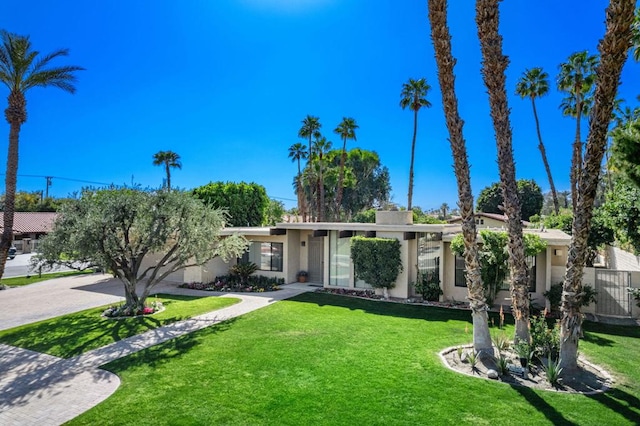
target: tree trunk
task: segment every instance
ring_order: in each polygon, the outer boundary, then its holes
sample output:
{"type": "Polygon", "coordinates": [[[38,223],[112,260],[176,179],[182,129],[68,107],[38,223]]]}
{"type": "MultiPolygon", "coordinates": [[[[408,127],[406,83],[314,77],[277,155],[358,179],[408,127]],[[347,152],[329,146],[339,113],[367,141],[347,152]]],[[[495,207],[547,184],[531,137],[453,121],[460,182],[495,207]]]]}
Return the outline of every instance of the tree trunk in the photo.
{"type": "Polygon", "coordinates": [[[541,153],[542,158],[546,173],[549,181],[554,207],[555,214],[558,215],[559,213],[559,203],[555,186],[546,154],[546,150],[542,140],[538,117],[536,108],[535,103],[535,98],[531,97],[532,104],[537,133],[539,143],[538,147],[541,153]]]}
{"type": "Polygon", "coordinates": [[[407,210],[410,211],[412,210],[413,184],[414,178],[414,162],[415,148],[417,133],[417,126],[418,110],[414,110],[414,128],[412,141],[410,163],[409,183],[408,192],[408,197],[407,210]]]}
{"type": "Polygon", "coordinates": [[[336,221],[340,221],[340,216],[341,206],[343,195],[343,189],[344,171],[346,152],[346,137],[343,138],[343,146],[341,155],[339,176],[337,192],[335,208],[336,221]]]}
{"type": "Polygon", "coordinates": [[[608,128],[622,68],[626,60],[627,53],[631,45],[631,27],[634,16],[635,0],[612,0],[606,11],[606,34],[599,44],[600,63],[596,70],[596,85],[594,97],[594,106],[591,113],[583,169],[576,173],[576,194],[571,244],[568,252],[567,269],[563,285],[562,306],[560,362],[566,373],[578,369],[577,362],[578,341],[581,333],[582,313],[577,299],[582,290],[582,279],[584,266],[588,249],[587,244],[602,160],[606,146],[608,128]]]}
{"type": "Polygon", "coordinates": [[[572,161],[570,173],[570,179],[572,198],[572,208],[575,213],[576,207],[578,184],[578,175],[582,167],[582,154],[581,131],[582,96],[581,89],[582,84],[581,84],[576,83],[576,131],[572,151],[572,161]]]}
{"type": "Polygon", "coordinates": [[[464,254],[469,303],[472,311],[473,327],[474,350],[479,353],[494,354],[488,324],[488,317],[478,259],[478,252],[470,175],[466,145],[463,136],[463,122],[459,115],[458,102],[455,92],[455,81],[454,66],[456,61],[453,57],[451,51],[451,38],[447,22],[447,0],[428,0],[428,11],[431,24],[431,36],[434,47],[444,111],[454,163],[454,169],[458,185],[459,206],[462,219],[462,230],[465,247],[464,254]]]}
{"type": "Polygon", "coordinates": [[[170,167],[167,161],[165,164],[167,179],[167,190],[170,191],[171,187],[170,168],[170,167]]]}
{"type": "Polygon", "coordinates": [[[5,182],[5,202],[3,220],[3,231],[0,240],[0,280],[4,273],[8,252],[13,240],[13,230],[15,206],[15,199],[19,153],[19,137],[21,126],[26,120],[26,100],[22,92],[12,91],[8,97],[8,106],[4,113],[7,121],[10,125],[10,130],[5,182]]]}
{"type": "Polygon", "coordinates": [[[476,5],[476,19],[483,60],[482,75],[488,90],[491,114],[496,138],[499,171],[509,238],[508,246],[511,277],[510,288],[512,300],[512,307],[516,323],[516,340],[529,342],[529,317],[528,276],[524,248],[520,201],[518,196],[515,167],[513,156],[512,137],[507,99],[505,71],[509,61],[502,51],[502,38],[498,32],[499,22],[499,0],[477,0],[476,5]]]}

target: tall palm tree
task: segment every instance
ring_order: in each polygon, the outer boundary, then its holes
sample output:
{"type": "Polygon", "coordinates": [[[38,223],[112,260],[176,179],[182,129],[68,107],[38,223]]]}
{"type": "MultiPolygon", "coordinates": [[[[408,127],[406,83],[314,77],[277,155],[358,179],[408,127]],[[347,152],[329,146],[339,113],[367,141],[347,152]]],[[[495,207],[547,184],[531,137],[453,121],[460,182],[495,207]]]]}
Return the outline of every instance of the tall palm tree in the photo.
{"type": "Polygon", "coordinates": [[[343,193],[344,170],[346,158],[346,143],[348,139],[356,140],[356,135],[355,130],[360,127],[356,123],[355,119],[348,117],[343,117],[342,122],[334,129],[334,133],[338,134],[342,138],[343,143],[340,161],[339,175],[337,188],[336,205],[335,212],[337,220],[340,216],[340,209],[342,201],[343,193]]]}
{"type": "Polygon", "coordinates": [[[632,28],[632,40],[633,56],[636,61],[640,61],[640,8],[637,8],[635,12],[634,20],[632,28]]]}
{"type": "Polygon", "coordinates": [[[68,49],[62,49],[40,56],[40,52],[33,50],[28,36],[23,36],[0,30],[0,82],[9,88],[8,106],[5,112],[5,117],[10,126],[9,141],[5,182],[5,200],[3,230],[0,242],[0,278],[3,275],[7,256],[13,237],[13,228],[17,179],[19,143],[19,138],[21,127],[27,120],[27,107],[26,92],[34,87],[55,87],[74,94],[76,77],[74,73],[84,69],[77,66],[68,66],[54,67],[50,66],[51,62],[59,57],[68,55],[68,49]]]}
{"type": "Polygon", "coordinates": [[[304,144],[297,142],[292,145],[289,149],[289,157],[292,161],[297,161],[297,165],[298,171],[296,178],[296,193],[298,201],[298,212],[302,214],[305,210],[304,201],[304,195],[302,185],[301,160],[308,159],[308,153],[304,144]]]}
{"type": "Polygon", "coordinates": [[[588,51],[581,51],[570,55],[567,62],[560,65],[560,70],[557,83],[559,90],[567,92],[568,96],[563,102],[561,106],[565,115],[570,115],[576,117],[576,132],[573,146],[572,165],[570,173],[570,181],[572,193],[573,207],[576,207],[575,203],[577,199],[575,192],[577,187],[577,173],[582,167],[582,156],[581,125],[582,115],[586,112],[585,108],[588,108],[588,104],[585,100],[592,88],[594,81],[594,72],[597,62],[597,57],[593,55],[588,55],[588,51]]]}
{"type": "Polygon", "coordinates": [[[499,0],[476,0],[476,21],[483,59],[481,72],[488,91],[491,115],[495,133],[498,156],[498,162],[504,208],[509,236],[508,248],[509,254],[509,264],[511,275],[510,290],[512,298],[512,307],[516,323],[516,339],[529,343],[529,307],[528,278],[521,217],[521,204],[519,200],[512,143],[512,137],[507,96],[505,72],[509,61],[502,51],[502,37],[499,33],[499,0]]]}
{"type": "Polygon", "coordinates": [[[459,115],[458,102],[455,91],[455,80],[454,67],[456,60],[452,57],[451,37],[447,22],[447,0],[428,0],[428,13],[431,26],[431,36],[434,47],[444,111],[454,163],[454,171],[457,179],[459,206],[462,222],[462,231],[465,248],[464,253],[469,304],[472,312],[473,326],[473,339],[474,349],[479,353],[494,354],[488,324],[487,308],[480,271],[476,230],[473,208],[473,199],[466,145],[463,135],[463,122],[459,115]]]}
{"type": "Polygon", "coordinates": [[[404,83],[402,87],[400,105],[402,109],[409,107],[414,113],[414,123],[410,162],[408,196],[407,211],[412,209],[413,186],[414,176],[414,156],[417,132],[418,112],[422,107],[431,107],[431,103],[426,98],[427,94],[431,87],[424,78],[416,80],[410,78],[407,83],[404,83]]]}
{"type": "Polygon", "coordinates": [[[598,46],[600,62],[596,70],[596,85],[594,95],[594,103],[589,122],[589,130],[583,167],[578,171],[576,196],[572,232],[572,238],[568,253],[566,272],[563,284],[561,331],[561,346],[560,353],[561,365],[566,371],[577,370],[578,341],[581,334],[582,316],[580,298],[582,291],[582,278],[588,250],[587,243],[600,174],[601,163],[607,143],[607,134],[622,69],[631,45],[633,14],[636,0],[611,0],[606,12],[606,31],[598,46]]]}
{"type": "MultiPolygon", "coordinates": [[[[298,132],[298,137],[304,138],[308,140],[308,159],[311,160],[312,154],[312,138],[318,138],[321,136],[320,129],[322,126],[317,116],[307,115],[302,121],[302,125],[298,132]]],[[[307,216],[307,212],[303,212],[303,220],[307,216]]]]}
{"type": "Polygon", "coordinates": [[[166,182],[167,190],[171,190],[171,179],[170,168],[176,168],[181,169],[180,156],[176,153],[172,151],[160,151],[153,155],[153,165],[165,165],[166,177],[167,175],[166,182]]]}
{"type": "Polygon", "coordinates": [[[533,112],[539,144],[538,147],[540,151],[549,182],[553,201],[555,214],[559,214],[559,203],[555,186],[552,176],[544,145],[541,134],[535,99],[543,96],[548,93],[549,87],[548,75],[541,67],[536,67],[531,69],[527,69],[517,83],[515,92],[523,98],[530,98],[532,105],[533,112]]]}
{"type": "Polygon", "coordinates": [[[325,221],[326,204],[325,203],[325,190],[324,179],[325,163],[326,161],[325,156],[331,149],[332,143],[324,137],[321,136],[315,140],[313,144],[313,162],[318,171],[318,207],[317,206],[318,214],[318,221],[321,222],[325,221]]]}

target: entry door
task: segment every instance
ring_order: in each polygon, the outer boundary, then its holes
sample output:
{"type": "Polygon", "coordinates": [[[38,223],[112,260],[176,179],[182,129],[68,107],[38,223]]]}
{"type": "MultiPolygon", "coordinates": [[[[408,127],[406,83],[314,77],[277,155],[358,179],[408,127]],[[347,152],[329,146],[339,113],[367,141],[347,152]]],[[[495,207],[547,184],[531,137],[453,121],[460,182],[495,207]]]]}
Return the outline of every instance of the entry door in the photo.
{"type": "Polygon", "coordinates": [[[314,237],[310,236],[308,243],[309,248],[308,253],[308,262],[309,282],[311,283],[323,285],[324,280],[323,279],[324,264],[323,260],[324,252],[324,237],[314,237]]]}

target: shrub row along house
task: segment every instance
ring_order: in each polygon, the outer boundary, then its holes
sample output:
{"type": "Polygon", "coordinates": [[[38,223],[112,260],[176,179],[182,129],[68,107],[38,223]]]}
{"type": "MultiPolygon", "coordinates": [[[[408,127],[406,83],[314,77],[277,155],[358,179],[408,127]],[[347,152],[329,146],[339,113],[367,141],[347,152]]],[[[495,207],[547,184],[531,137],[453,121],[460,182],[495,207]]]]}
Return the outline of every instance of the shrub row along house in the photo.
{"type": "MultiPolygon", "coordinates": [[[[394,238],[400,241],[402,269],[395,282],[395,287],[389,290],[389,297],[401,299],[412,299],[419,296],[415,284],[419,273],[438,277],[442,291],[441,301],[466,301],[467,290],[464,275],[464,260],[451,251],[451,241],[460,231],[460,226],[455,224],[413,224],[411,212],[402,211],[378,211],[375,223],[283,223],[270,227],[241,227],[223,229],[225,235],[243,234],[251,243],[248,251],[243,258],[226,263],[218,258],[201,267],[193,267],[172,275],[169,279],[178,282],[211,282],[218,276],[227,274],[231,266],[238,261],[251,261],[257,265],[261,275],[283,279],[287,283],[296,282],[299,271],[307,271],[309,282],[330,289],[366,290],[372,287],[366,283],[355,278],[353,263],[351,259],[351,237],[359,235],[370,237],[394,238]]],[[[532,302],[543,307],[547,304],[543,294],[553,284],[561,282],[564,274],[570,237],[559,229],[541,230],[527,229],[526,233],[536,233],[546,244],[546,249],[528,260],[530,268],[532,302]]],[[[498,292],[495,303],[510,306],[507,279],[498,292]]]]}

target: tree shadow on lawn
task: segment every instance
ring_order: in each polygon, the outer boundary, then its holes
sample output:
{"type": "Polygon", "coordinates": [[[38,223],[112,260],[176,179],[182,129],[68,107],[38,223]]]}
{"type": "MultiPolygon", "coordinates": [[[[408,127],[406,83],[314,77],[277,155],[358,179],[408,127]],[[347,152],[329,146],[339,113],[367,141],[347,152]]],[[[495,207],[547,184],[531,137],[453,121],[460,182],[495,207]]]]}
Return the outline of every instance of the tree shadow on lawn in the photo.
{"type": "Polygon", "coordinates": [[[558,411],[541,397],[533,389],[523,386],[514,385],[510,387],[517,392],[532,406],[545,415],[545,416],[553,425],[576,425],[578,424],[568,420],[558,411]]]}
{"type": "Polygon", "coordinates": [[[634,424],[640,424],[640,400],[635,396],[619,388],[613,388],[604,393],[601,393],[593,395],[588,395],[588,397],[606,406],[612,411],[621,415],[634,424]]]}
{"type": "MultiPolygon", "coordinates": [[[[416,305],[352,297],[327,293],[311,292],[306,292],[286,300],[290,301],[314,304],[318,306],[332,306],[350,309],[351,310],[361,310],[371,314],[406,318],[411,319],[422,319],[428,321],[441,321],[445,322],[454,320],[472,323],[471,311],[467,309],[442,308],[438,307],[422,305],[416,305]]],[[[489,312],[490,323],[499,324],[499,314],[494,312],[489,312]]],[[[505,315],[506,323],[513,323],[512,315],[505,315]]]]}
{"type": "Polygon", "coordinates": [[[163,343],[147,348],[109,363],[103,365],[99,368],[118,374],[129,369],[144,365],[156,368],[178,358],[201,343],[204,338],[227,331],[239,318],[236,317],[202,329],[176,337],[163,343]]]}
{"type": "MultiPolygon", "coordinates": [[[[588,332],[628,337],[640,338],[640,327],[636,326],[626,325],[619,325],[599,323],[597,322],[585,321],[583,328],[588,332]]],[[[599,336],[595,336],[591,335],[594,339],[600,338],[599,336]]]]}

